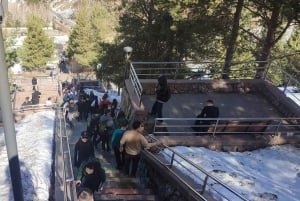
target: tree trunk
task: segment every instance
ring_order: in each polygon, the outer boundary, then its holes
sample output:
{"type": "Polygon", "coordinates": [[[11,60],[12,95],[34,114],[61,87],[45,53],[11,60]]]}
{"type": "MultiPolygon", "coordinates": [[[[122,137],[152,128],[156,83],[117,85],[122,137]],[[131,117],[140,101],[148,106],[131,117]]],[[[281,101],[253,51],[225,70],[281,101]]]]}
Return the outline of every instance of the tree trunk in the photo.
{"type": "Polygon", "coordinates": [[[237,6],[236,7],[236,11],[234,15],[233,24],[231,32],[231,34],[228,46],[226,53],[225,63],[223,67],[222,75],[222,79],[229,79],[230,72],[230,68],[234,52],[236,43],[236,40],[238,36],[239,27],[239,23],[242,10],[244,2],[244,0],[238,0],[237,6]]]}
{"type": "Polygon", "coordinates": [[[279,24],[278,21],[279,18],[281,5],[279,3],[275,3],[274,8],[273,6],[271,18],[268,24],[268,28],[267,33],[263,46],[262,51],[258,56],[256,60],[259,61],[258,68],[257,68],[255,77],[256,79],[260,79],[263,78],[266,66],[267,66],[271,50],[275,43],[275,32],[279,24]]]}

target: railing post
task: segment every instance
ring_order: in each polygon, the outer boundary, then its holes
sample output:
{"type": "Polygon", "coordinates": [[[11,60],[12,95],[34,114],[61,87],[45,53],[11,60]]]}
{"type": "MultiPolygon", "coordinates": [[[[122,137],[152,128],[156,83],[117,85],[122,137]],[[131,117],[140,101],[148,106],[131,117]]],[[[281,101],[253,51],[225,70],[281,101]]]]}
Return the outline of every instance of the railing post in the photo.
{"type": "Polygon", "coordinates": [[[175,153],[173,151],[170,163],[170,168],[172,168],[175,155],[175,153]]]}
{"type": "Polygon", "coordinates": [[[143,94],[143,90],[142,89],[139,99],[139,108],[141,106],[143,94]]]}
{"type": "Polygon", "coordinates": [[[203,186],[201,191],[200,193],[202,196],[205,191],[206,187],[207,184],[208,176],[207,174],[204,180],[203,186]]]}

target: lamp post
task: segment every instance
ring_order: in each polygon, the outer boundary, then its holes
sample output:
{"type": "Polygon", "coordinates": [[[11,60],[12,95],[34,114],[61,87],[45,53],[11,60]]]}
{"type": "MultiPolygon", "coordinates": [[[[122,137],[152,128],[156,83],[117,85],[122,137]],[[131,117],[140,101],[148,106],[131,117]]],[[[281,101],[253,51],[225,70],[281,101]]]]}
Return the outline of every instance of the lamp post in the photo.
{"type": "Polygon", "coordinates": [[[130,66],[128,65],[130,57],[131,57],[131,54],[133,50],[133,48],[129,46],[127,46],[123,48],[123,49],[125,53],[125,69],[124,73],[125,71],[124,76],[124,85],[125,87],[125,82],[126,78],[130,77],[129,76],[129,70],[130,66]]]}
{"type": "Polygon", "coordinates": [[[102,65],[100,62],[99,64],[97,64],[96,68],[97,72],[101,72],[100,73],[101,78],[100,78],[102,85],[103,83],[103,78],[102,65]]]}
{"type": "Polygon", "coordinates": [[[3,39],[2,28],[2,20],[7,10],[8,0],[3,0],[0,4],[0,92],[1,96],[0,105],[2,113],[3,118],[5,141],[9,165],[10,174],[12,185],[14,200],[20,201],[24,201],[23,192],[23,188],[22,184],[20,166],[18,153],[13,114],[11,104],[9,91],[7,66],[5,60],[5,52],[3,39]]]}

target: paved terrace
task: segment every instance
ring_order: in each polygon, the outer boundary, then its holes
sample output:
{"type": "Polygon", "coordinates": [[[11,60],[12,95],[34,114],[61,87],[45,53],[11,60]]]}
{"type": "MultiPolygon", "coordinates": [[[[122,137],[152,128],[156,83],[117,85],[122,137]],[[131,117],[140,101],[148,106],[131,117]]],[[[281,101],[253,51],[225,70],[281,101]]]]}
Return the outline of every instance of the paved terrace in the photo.
{"type": "MultiPolygon", "coordinates": [[[[169,84],[173,93],[171,99],[163,107],[163,118],[195,118],[201,111],[205,104],[206,100],[210,99],[214,100],[215,104],[220,110],[220,118],[277,118],[300,117],[300,107],[275,87],[267,82],[262,80],[205,80],[169,80],[169,84]]],[[[219,135],[212,139],[211,135],[205,136],[194,136],[189,128],[184,128],[168,128],[170,136],[160,136],[159,139],[169,146],[179,145],[188,146],[205,146],[213,149],[232,150],[245,150],[246,148],[236,148],[234,144],[243,144],[247,143],[247,149],[252,149],[275,144],[282,144],[294,142],[299,143],[299,136],[295,136],[287,139],[286,136],[264,136],[260,139],[253,135],[240,135],[236,134],[223,136],[219,135]],[[172,131],[188,131],[181,134],[172,134],[172,131]],[[234,147],[228,148],[225,147],[234,145],[234,147]],[[257,143],[263,143],[258,146],[257,143]]],[[[155,86],[157,81],[153,79],[150,80],[141,80],[144,94],[140,105],[131,83],[127,79],[127,91],[124,92],[122,102],[123,102],[122,109],[133,119],[139,119],[146,120],[148,124],[148,133],[152,133],[155,120],[146,115],[150,110],[155,100],[155,86]]],[[[164,124],[168,124],[167,120],[164,124]]]]}

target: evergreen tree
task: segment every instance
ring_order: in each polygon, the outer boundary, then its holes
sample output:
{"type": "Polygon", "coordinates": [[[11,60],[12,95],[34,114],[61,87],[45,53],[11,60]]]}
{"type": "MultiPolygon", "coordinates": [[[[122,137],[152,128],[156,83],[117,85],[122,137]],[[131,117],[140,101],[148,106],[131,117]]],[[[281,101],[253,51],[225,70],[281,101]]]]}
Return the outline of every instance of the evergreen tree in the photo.
{"type": "Polygon", "coordinates": [[[240,18],[241,18],[241,13],[243,8],[244,0],[238,0],[234,17],[232,25],[230,37],[229,42],[227,48],[225,62],[222,73],[222,78],[225,79],[229,79],[230,72],[230,68],[231,64],[235,49],[237,39],[238,35],[240,18]]]}
{"type": "Polygon", "coordinates": [[[52,39],[50,39],[43,29],[44,25],[44,23],[40,17],[33,15],[27,19],[27,31],[26,36],[27,36],[24,41],[23,45],[17,55],[21,58],[21,62],[22,66],[23,66],[29,70],[35,70],[33,69],[42,70],[46,69],[46,63],[51,60],[53,59],[54,49],[54,43],[52,39]]]}
{"type": "Polygon", "coordinates": [[[67,53],[69,58],[73,59],[79,64],[83,67],[89,69],[92,64],[96,62],[97,57],[96,48],[96,44],[95,35],[92,29],[92,22],[91,24],[92,17],[88,6],[86,3],[82,5],[76,16],[76,24],[73,29],[70,35],[70,37],[67,49],[67,53]]]}
{"type": "Polygon", "coordinates": [[[266,66],[270,57],[272,49],[285,33],[290,26],[294,23],[300,23],[300,6],[298,0],[270,0],[272,1],[264,0],[252,0],[252,4],[254,16],[252,17],[259,17],[260,21],[259,21],[263,31],[257,47],[256,60],[260,62],[257,69],[255,77],[258,78],[262,78],[265,71],[266,66]]]}
{"type": "Polygon", "coordinates": [[[15,48],[13,48],[14,43],[15,45],[16,33],[14,32],[10,34],[4,33],[4,46],[5,50],[6,62],[8,68],[12,66],[13,64],[17,62],[17,52],[15,48]]]}

